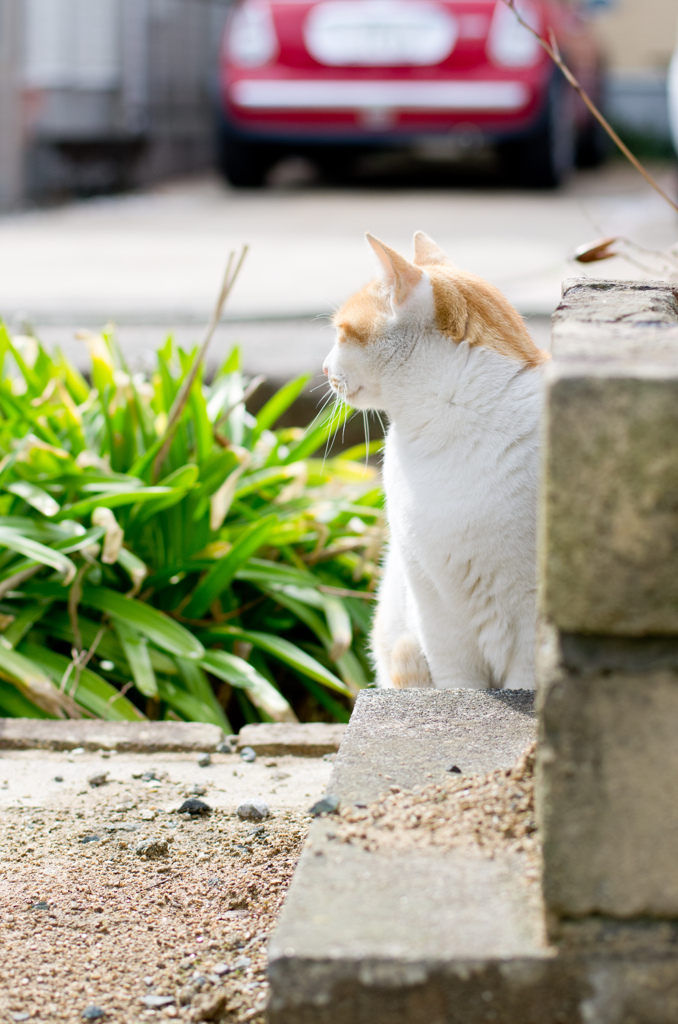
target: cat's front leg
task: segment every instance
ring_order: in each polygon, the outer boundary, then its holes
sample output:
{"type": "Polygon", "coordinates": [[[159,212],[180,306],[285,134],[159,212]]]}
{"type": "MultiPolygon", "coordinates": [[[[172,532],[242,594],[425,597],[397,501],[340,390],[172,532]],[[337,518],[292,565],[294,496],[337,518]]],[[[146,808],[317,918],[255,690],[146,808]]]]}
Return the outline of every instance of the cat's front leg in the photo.
{"type": "Polygon", "coordinates": [[[379,687],[394,688],[425,687],[433,685],[427,661],[415,631],[413,603],[406,584],[396,549],[393,545],[386,555],[378,605],[372,631],[371,643],[376,672],[376,682],[379,687]]]}

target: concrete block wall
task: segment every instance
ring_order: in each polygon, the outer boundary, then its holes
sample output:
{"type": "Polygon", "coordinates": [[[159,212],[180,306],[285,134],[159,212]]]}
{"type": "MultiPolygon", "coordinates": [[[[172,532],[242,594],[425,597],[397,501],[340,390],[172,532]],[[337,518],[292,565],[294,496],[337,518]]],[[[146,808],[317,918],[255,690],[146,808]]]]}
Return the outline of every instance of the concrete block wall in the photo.
{"type": "Polygon", "coordinates": [[[540,545],[541,613],[537,652],[540,747],[538,761],[538,809],[544,844],[544,894],[551,932],[556,938],[564,923],[600,916],[621,920],[678,918],[678,531],[678,294],[667,283],[575,281],[565,283],[562,302],[554,318],[553,359],[548,369],[540,545]]]}

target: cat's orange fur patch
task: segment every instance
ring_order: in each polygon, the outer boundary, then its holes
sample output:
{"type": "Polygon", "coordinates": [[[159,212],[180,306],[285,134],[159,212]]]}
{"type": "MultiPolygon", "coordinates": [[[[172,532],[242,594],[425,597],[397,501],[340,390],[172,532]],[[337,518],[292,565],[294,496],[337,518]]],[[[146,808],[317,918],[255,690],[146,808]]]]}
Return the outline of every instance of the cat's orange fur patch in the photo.
{"type": "Polygon", "coordinates": [[[470,346],[483,345],[508,358],[516,359],[531,367],[536,367],[548,359],[548,354],[537,347],[528,332],[521,316],[498,289],[480,277],[460,271],[455,267],[439,264],[426,268],[432,283],[437,330],[458,342],[465,340],[470,346]]]}
{"type": "MultiPolygon", "coordinates": [[[[485,346],[508,358],[515,359],[530,367],[536,367],[549,359],[549,354],[537,347],[528,332],[521,316],[498,289],[480,277],[462,271],[450,264],[445,255],[429,238],[420,235],[416,242],[418,251],[417,265],[425,269],[431,280],[433,292],[435,323],[438,330],[457,343],[465,341],[471,346],[485,346]]],[[[382,282],[373,281],[347,300],[332,319],[340,342],[367,345],[379,338],[385,321],[391,314],[388,294],[382,282]]]]}
{"type": "Polygon", "coordinates": [[[391,653],[391,680],[394,688],[419,688],[433,686],[431,676],[423,654],[417,642],[411,634],[405,634],[396,640],[391,653]]]}
{"type": "Polygon", "coordinates": [[[338,342],[352,342],[363,345],[367,345],[378,336],[382,323],[389,311],[388,302],[380,283],[374,280],[352,296],[340,309],[333,318],[334,327],[338,330],[338,342]]]}

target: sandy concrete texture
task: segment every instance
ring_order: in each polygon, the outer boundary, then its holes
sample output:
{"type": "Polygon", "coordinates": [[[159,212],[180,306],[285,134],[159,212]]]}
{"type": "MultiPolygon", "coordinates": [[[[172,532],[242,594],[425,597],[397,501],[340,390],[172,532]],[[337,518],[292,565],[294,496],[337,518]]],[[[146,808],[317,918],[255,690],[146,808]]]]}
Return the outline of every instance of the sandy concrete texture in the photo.
{"type": "Polygon", "coordinates": [[[454,765],[464,774],[484,773],[498,767],[509,767],[536,736],[536,722],[533,708],[534,694],[530,691],[510,691],[410,689],[402,690],[383,689],[360,692],[338,756],[331,784],[332,791],[345,802],[369,802],[393,785],[408,788],[436,778],[444,778],[447,769],[454,765]]]}
{"type": "Polygon", "coordinates": [[[655,931],[630,928],[626,949],[614,944],[614,929],[604,936],[613,941],[586,946],[576,940],[561,950],[547,942],[540,887],[526,854],[494,846],[485,850],[472,838],[455,846],[405,849],[398,843],[371,846],[360,839],[358,810],[380,795],[406,788],[422,790],[444,777],[443,758],[451,754],[470,774],[506,769],[513,763],[515,747],[534,736],[534,722],[526,694],[493,694],[482,691],[419,691],[363,692],[338,754],[329,788],[351,812],[353,842],[342,841],[343,821],[328,814],[314,823],[269,948],[270,1024],[585,1024],[671,1024],[678,1008],[678,959],[669,934],[658,947],[655,931]]]}
{"type": "MultiPolygon", "coordinates": [[[[311,821],[307,812],[327,788],[333,756],[299,757],[284,752],[309,735],[303,726],[278,736],[278,754],[244,761],[238,753],[216,753],[217,728],[169,723],[142,723],[138,727],[96,722],[16,722],[2,722],[6,744],[0,755],[0,1021],[80,1022],[91,1018],[123,1024],[171,1019],[263,1024],[267,999],[266,944],[311,821]],[[261,820],[240,819],[238,807],[263,801],[269,810],[261,820]],[[202,801],[193,815],[179,810],[187,799],[202,801]]],[[[325,728],[334,747],[334,728],[320,725],[313,729],[318,746],[325,728]]],[[[255,728],[247,733],[257,745],[255,728]]]]}
{"type": "Polygon", "coordinates": [[[81,807],[96,800],[97,793],[87,784],[87,777],[98,771],[108,772],[105,794],[115,793],[120,802],[130,799],[135,792],[153,792],[159,812],[170,814],[179,807],[192,785],[205,786],[205,798],[212,807],[233,810],[244,799],[263,798],[275,809],[292,808],[306,810],[322,793],[330,777],[331,764],[321,759],[284,756],[274,758],[259,758],[252,764],[244,762],[238,755],[212,754],[212,764],[204,768],[197,764],[197,755],[165,752],[108,754],[104,752],[63,753],[43,751],[4,751],[0,757],[0,808],[22,806],[41,807],[45,802],[54,807],[81,807]],[[154,779],[143,781],[140,776],[149,771],[165,776],[159,781],[154,779]]]}

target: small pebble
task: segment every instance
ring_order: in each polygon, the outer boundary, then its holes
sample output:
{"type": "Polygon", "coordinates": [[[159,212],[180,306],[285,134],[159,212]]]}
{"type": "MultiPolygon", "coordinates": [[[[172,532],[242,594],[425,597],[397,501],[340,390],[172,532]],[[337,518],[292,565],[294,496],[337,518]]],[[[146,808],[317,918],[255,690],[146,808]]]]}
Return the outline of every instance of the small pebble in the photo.
{"type": "Polygon", "coordinates": [[[212,810],[210,806],[203,801],[196,798],[189,798],[183,802],[179,808],[177,813],[184,814],[188,814],[192,816],[206,815],[210,814],[212,810]]]}
{"type": "Polygon", "coordinates": [[[222,976],[230,972],[231,969],[227,963],[221,962],[214,966],[212,973],[218,976],[222,976]]]}
{"type": "Polygon", "coordinates": [[[105,1012],[101,1007],[94,1005],[90,1005],[83,1011],[81,1015],[84,1020],[99,1020],[105,1017],[105,1012]]]}
{"type": "Polygon", "coordinates": [[[269,805],[262,798],[256,798],[241,802],[236,811],[238,817],[244,820],[260,821],[268,817],[270,813],[269,805]]]}
{"type": "Polygon", "coordinates": [[[195,990],[191,985],[187,985],[180,988],[178,992],[178,1001],[181,1006],[186,1006],[190,1004],[193,998],[195,990]]]}
{"type": "Polygon", "coordinates": [[[198,759],[197,763],[201,767],[207,767],[211,765],[211,755],[208,753],[203,753],[198,759]]]}
{"type": "Polygon", "coordinates": [[[191,788],[191,793],[195,796],[199,797],[205,795],[206,791],[207,791],[205,785],[195,784],[191,788]]]}
{"type": "Polygon", "coordinates": [[[100,841],[101,837],[96,834],[92,834],[94,835],[89,835],[80,840],[81,844],[86,844],[100,841]]]}
{"type": "Polygon", "coordinates": [[[141,780],[145,782],[156,781],[160,781],[157,774],[156,770],[152,769],[144,772],[140,774],[133,775],[133,777],[141,778],[141,780]]]}
{"type": "Polygon", "coordinates": [[[17,1012],[15,1013],[11,1013],[10,1015],[13,1021],[18,1022],[26,1021],[30,1019],[30,1014],[26,1012],[17,1012]]]}
{"type": "Polygon", "coordinates": [[[76,747],[78,748],[74,748],[69,752],[70,754],[71,755],[81,755],[85,753],[85,748],[83,747],[76,747]]]}
{"type": "Polygon", "coordinates": [[[457,774],[461,774],[461,769],[456,765],[449,765],[446,769],[446,771],[452,773],[457,774]]]}
{"type": "Polygon", "coordinates": [[[159,1009],[175,1004],[175,998],[171,996],[151,995],[143,996],[141,1000],[149,1009],[159,1009]]]}
{"type": "Polygon", "coordinates": [[[233,966],[235,970],[243,970],[250,966],[252,962],[251,958],[245,956],[241,956],[236,959],[233,966]]]}
{"type": "Polygon", "coordinates": [[[54,777],[54,781],[60,783],[64,781],[63,776],[58,775],[54,777]]]}
{"type": "Polygon", "coordinates": [[[87,777],[87,781],[92,788],[100,787],[106,784],[108,780],[108,771],[97,771],[87,777]]]}
{"type": "Polygon", "coordinates": [[[166,839],[151,838],[141,842],[136,846],[134,851],[136,855],[145,859],[157,859],[168,856],[169,852],[169,845],[166,839]]]}
{"type": "Polygon", "coordinates": [[[41,900],[29,906],[28,910],[49,910],[49,905],[46,900],[41,900]]]}
{"type": "Polygon", "coordinates": [[[230,742],[227,740],[222,740],[215,748],[216,753],[223,754],[231,754],[233,751],[230,742]]]}
{"type": "Polygon", "coordinates": [[[308,813],[314,816],[318,816],[322,814],[328,814],[335,813],[338,809],[340,801],[338,797],[328,794],[320,800],[315,803],[309,810],[308,813]]]}
{"type": "Polygon", "coordinates": [[[154,984],[154,978],[151,976],[145,976],[143,980],[147,987],[152,987],[154,984]]]}
{"type": "Polygon", "coordinates": [[[255,761],[257,756],[255,750],[249,746],[245,746],[240,753],[241,760],[246,762],[251,763],[255,761]]]}

